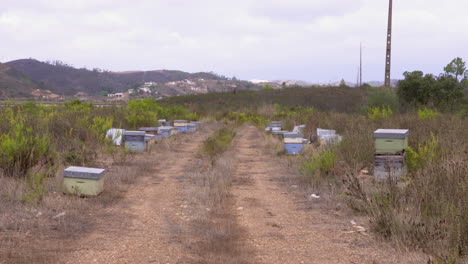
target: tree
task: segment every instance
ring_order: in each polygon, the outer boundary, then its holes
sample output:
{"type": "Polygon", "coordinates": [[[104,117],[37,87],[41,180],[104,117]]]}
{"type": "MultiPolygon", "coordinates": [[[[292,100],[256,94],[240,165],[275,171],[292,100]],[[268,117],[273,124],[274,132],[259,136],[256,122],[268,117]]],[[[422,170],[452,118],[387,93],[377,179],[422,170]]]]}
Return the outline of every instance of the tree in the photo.
{"type": "Polygon", "coordinates": [[[445,67],[444,68],[445,73],[448,75],[454,76],[458,81],[459,79],[459,77],[465,78],[468,76],[468,72],[466,69],[466,63],[459,57],[458,57],[454,59],[445,67]]]}
{"type": "Polygon", "coordinates": [[[399,98],[408,103],[411,104],[427,105],[431,100],[433,92],[434,85],[436,81],[435,77],[431,74],[426,74],[425,77],[423,71],[414,71],[412,72],[406,72],[403,74],[406,79],[399,81],[397,94],[399,98]]]}
{"type": "Polygon", "coordinates": [[[273,87],[269,84],[265,84],[264,87],[263,86],[261,90],[264,91],[273,90],[273,87]]]}

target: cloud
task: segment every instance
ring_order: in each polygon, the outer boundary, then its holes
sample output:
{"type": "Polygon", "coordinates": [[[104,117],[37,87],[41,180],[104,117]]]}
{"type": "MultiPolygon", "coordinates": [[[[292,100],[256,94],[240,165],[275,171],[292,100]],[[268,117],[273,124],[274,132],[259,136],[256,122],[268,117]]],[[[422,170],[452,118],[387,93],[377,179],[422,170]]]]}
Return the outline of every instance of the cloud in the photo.
{"type": "MultiPolygon", "coordinates": [[[[32,57],[44,60],[58,59],[79,66],[97,67],[113,70],[154,69],[177,69],[189,71],[214,71],[224,75],[243,78],[274,79],[292,78],[313,81],[324,81],[341,79],[354,80],[359,58],[359,42],[364,43],[365,80],[383,80],[385,42],[388,2],[371,0],[346,1],[338,0],[244,0],[231,1],[219,0],[140,0],[131,2],[122,0],[80,0],[73,1],[51,0],[3,0],[0,9],[0,32],[2,44],[0,59],[8,58],[13,59],[32,57]]],[[[464,13],[468,8],[468,2],[455,0],[438,1],[432,0],[407,0],[403,2],[396,1],[394,7],[393,78],[400,77],[403,71],[419,69],[437,74],[453,57],[460,56],[468,60],[468,23],[464,13]]]]}

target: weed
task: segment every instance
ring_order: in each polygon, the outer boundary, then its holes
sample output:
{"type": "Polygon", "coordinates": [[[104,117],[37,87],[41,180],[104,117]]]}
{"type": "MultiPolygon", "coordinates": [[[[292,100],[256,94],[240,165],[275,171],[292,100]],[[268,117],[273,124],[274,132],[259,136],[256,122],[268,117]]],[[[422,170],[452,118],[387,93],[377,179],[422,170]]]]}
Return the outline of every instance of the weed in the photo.
{"type": "Polygon", "coordinates": [[[441,114],[437,111],[426,107],[422,108],[419,108],[417,114],[418,112],[419,119],[424,120],[432,120],[438,117],[441,114]]]}
{"type": "Polygon", "coordinates": [[[381,107],[378,106],[374,107],[370,107],[368,110],[368,115],[369,119],[373,121],[386,119],[390,118],[393,114],[393,113],[392,109],[388,106],[383,106],[381,107]]]}

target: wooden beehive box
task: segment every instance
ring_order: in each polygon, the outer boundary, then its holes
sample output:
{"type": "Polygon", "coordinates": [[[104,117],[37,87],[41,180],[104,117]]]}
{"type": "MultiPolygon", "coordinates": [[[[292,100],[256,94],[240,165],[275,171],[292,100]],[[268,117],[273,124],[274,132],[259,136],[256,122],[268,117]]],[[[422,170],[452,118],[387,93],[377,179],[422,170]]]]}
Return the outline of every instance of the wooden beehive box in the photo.
{"type": "Polygon", "coordinates": [[[375,146],[375,150],[376,154],[401,154],[405,151],[408,146],[408,141],[409,129],[379,129],[374,132],[375,146]]]}
{"type": "Polygon", "coordinates": [[[143,131],[147,133],[147,134],[151,134],[156,135],[158,130],[158,127],[142,127],[137,130],[142,131],[143,131]]]}
{"type": "Polygon", "coordinates": [[[173,121],[174,127],[182,127],[187,126],[188,122],[187,120],[175,120],[173,121]]]}
{"type": "Polygon", "coordinates": [[[146,133],[143,131],[125,131],[124,134],[125,148],[132,152],[144,152],[146,148],[145,137],[146,133]]]}
{"type": "Polygon", "coordinates": [[[304,138],[303,134],[293,132],[289,132],[287,133],[283,133],[283,142],[286,144],[303,144],[303,138],[304,138]]]}
{"type": "Polygon", "coordinates": [[[407,173],[407,169],[405,159],[405,155],[375,155],[374,171],[374,175],[377,180],[384,180],[390,177],[396,179],[405,176],[407,173]]]}
{"type": "Polygon", "coordinates": [[[105,169],[95,168],[80,167],[76,167],[72,166],[64,170],[63,189],[65,193],[81,195],[90,196],[94,196],[99,195],[103,191],[104,187],[104,179],[105,169]]]}
{"type": "Polygon", "coordinates": [[[188,125],[187,123],[187,132],[195,132],[197,128],[197,125],[193,123],[189,123],[188,125]]]}

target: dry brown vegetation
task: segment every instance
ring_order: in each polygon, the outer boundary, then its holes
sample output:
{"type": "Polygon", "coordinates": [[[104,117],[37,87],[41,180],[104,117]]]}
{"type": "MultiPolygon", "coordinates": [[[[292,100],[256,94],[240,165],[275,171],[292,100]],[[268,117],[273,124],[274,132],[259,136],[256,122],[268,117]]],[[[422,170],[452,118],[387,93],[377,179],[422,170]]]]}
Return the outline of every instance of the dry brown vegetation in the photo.
{"type": "Polygon", "coordinates": [[[232,150],[228,150],[234,135],[232,128],[223,127],[210,138],[206,140],[201,150],[201,155],[192,172],[188,173],[186,181],[186,192],[190,210],[188,214],[191,218],[187,237],[192,238],[184,242],[189,250],[192,256],[189,262],[194,263],[248,263],[253,252],[245,242],[245,231],[236,221],[236,211],[234,201],[230,190],[234,181],[233,174],[234,167],[236,162],[232,150]],[[216,156],[212,153],[214,149],[217,150],[216,156]],[[220,145],[215,147],[212,145],[220,145]]]}
{"type": "Polygon", "coordinates": [[[60,171],[54,177],[47,180],[46,185],[46,191],[40,203],[22,203],[18,201],[24,196],[28,189],[25,183],[12,178],[1,178],[0,192],[2,196],[0,207],[0,260],[7,261],[4,263],[54,263],[64,254],[73,251],[73,244],[69,242],[93,232],[95,221],[106,221],[108,216],[102,214],[104,208],[109,207],[118,202],[123,198],[130,185],[142,177],[153,174],[154,162],[170,151],[178,139],[170,138],[152,146],[158,150],[151,155],[131,154],[123,163],[115,164],[112,158],[104,152],[94,163],[98,166],[107,169],[105,180],[105,191],[97,197],[80,197],[62,194],[61,188],[63,175],[60,171]]]}

